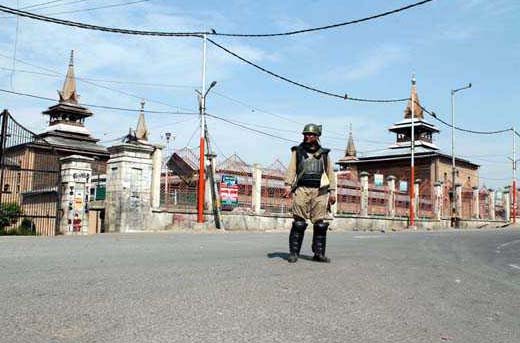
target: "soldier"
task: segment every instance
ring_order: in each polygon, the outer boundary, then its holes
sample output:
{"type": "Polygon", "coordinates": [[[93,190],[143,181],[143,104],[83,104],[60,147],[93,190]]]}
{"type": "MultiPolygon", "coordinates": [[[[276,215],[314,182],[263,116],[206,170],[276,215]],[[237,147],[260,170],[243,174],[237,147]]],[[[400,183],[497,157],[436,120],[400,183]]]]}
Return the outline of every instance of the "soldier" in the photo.
{"type": "Polygon", "coordinates": [[[307,226],[306,219],[310,220],[313,224],[312,250],[314,254],[313,260],[320,262],[330,262],[329,258],[325,256],[326,236],[329,224],[323,221],[327,215],[328,206],[337,202],[335,193],[336,187],[333,175],[333,167],[329,155],[330,149],[326,149],[320,146],[319,141],[322,129],[321,125],[307,124],[302,131],[303,137],[303,142],[291,148],[292,152],[291,159],[285,180],[286,189],[284,194],[287,198],[294,192],[292,209],[293,221],[289,237],[289,254],[288,262],[293,263],[297,261],[300,252],[305,230],[307,226]]]}

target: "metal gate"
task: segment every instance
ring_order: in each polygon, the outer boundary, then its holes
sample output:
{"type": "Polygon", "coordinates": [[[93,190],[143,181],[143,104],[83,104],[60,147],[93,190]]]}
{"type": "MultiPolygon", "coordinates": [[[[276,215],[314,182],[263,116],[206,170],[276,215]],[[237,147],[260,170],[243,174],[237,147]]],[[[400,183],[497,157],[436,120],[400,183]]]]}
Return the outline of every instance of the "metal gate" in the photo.
{"type": "Polygon", "coordinates": [[[54,236],[59,230],[60,189],[60,168],[59,157],[54,148],[43,139],[21,125],[12,117],[8,111],[4,110],[0,116],[1,129],[0,134],[0,234],[33,234],[47,236],[54,236]]]}

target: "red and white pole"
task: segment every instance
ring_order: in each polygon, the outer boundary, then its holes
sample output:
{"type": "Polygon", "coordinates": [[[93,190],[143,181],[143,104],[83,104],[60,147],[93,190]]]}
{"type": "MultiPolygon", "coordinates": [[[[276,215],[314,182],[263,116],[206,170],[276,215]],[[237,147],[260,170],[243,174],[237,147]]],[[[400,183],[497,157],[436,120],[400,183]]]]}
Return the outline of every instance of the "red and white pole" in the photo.
{"type": "Polygon", "coordinates": [[[200,101],[200,130],[199,153],[199,168],[198,191],[197,216],[197,223],[204,223],[204,213],[205,191],[205,150],[204,152],[205,144],[205,94],[206,72],[206,48],[207,46],[206,35],[204,35],[203,40],[203,55],[202,78],[202,85],[200,101]]]}
{"type": "Polygon", "coordinates": [[[516,156],[516,131],[514,127],[513,126],[512,132],[513,130],[513,157],[512,155],[513,168],[512,195],[512,213],[513,223],[516,223],[517,200],[517,196],[516,175],[516,165],[517,161],[516,156]]]}
{"type": "Polygon", "coordinates": [[[416,81],[415,78],[415,74],[412,77],[411,108],[411,162],[410,193],[409,209],[410,223],[410,227],[413,228],[415,227],[415,191],[414,187],[415,181],[415,163],[414,159],[415,149],[415,139],[414,120],[415,112],[414,114],[415,100],[415,91],[414,89],[416,81]]]}

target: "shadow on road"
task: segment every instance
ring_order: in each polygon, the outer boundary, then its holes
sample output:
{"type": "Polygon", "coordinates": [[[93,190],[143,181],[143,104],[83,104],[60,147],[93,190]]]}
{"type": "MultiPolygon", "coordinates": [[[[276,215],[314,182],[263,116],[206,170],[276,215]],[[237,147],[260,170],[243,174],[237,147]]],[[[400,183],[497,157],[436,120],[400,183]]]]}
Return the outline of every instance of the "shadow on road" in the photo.
{"type": "MultiPolygon", "coordinates": [[[[290,255],[286,252],[271,252],[273,253],[268,253],[267,256],[269,258],[279,258],[285,260],[287,260],[289,256],[290,255]]],[[[304,255],[299,255],[299,259],[307,260],[312,261],[313,259],[313,257],[312,256],[304,255]]]]}

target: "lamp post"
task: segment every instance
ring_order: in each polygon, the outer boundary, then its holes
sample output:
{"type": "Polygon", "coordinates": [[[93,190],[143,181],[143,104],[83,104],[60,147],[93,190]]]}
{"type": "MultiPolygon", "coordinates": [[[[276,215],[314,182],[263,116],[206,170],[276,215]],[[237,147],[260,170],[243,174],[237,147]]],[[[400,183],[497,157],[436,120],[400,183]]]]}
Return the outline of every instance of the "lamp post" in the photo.
{"type": "MultiPolygon", "coordinates": [[[[410,144],[411,152],[411,172],[410,181],[409,204],[410,228],[415,229],[415,191],[414,187],[415,179],[415,132],[414,128],[415,124],[414,120],[415,115],[414,111],[415,105],[415,92],[412,88],[411,99],[411,140],[410,144]]],[[[414,74],[411,81],[413,87],[415,87],[416,81],[414,74]]]]}
{"type": "Polygon", "coordinates": [[[168,161],[169,155],[169,145],[171,137],[172,137],[170,132],[165,132],[166,143],[165,172],[165,206],[168,206],[169,198],[170,198],[169,193],[169,179],[168,181],[169,175],[168,161]]]}
{"type": "MultiPolygon", "coordinates": [[[[199,109],[201,118],[200,123],[199,162],[199,172],[198,189],[197,220],[198,223],[204,223],[204,215],[205,185],[205,154],[204,150],[205,146],[205,136],[206,124],[205,119],[206,101],[206,97],[209,92],[217,83],[216,80],[212,82],[205,92],[205,64],[204,62],[203,73],[203,77],[202,92],[196,91],[199,96],[199,109]]],[[[206,41],[204,38],[204,61],[205,59],[206,41]]]]}
{"type": "Polygon", "coordinates": [[[455,226],[455,222],[458,217],[457,208],[457,195],[455,190],[456,170],[455,158],[454,145],[454,132],[455,128],[454,124],[455,108],[455,93],[472,87],[472,83],[468,83],[468,85],[460,88],[451,90],[451,143],[452,165],[452,226],[455,226]]]}

